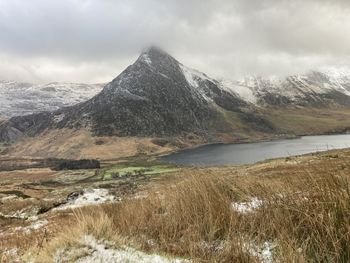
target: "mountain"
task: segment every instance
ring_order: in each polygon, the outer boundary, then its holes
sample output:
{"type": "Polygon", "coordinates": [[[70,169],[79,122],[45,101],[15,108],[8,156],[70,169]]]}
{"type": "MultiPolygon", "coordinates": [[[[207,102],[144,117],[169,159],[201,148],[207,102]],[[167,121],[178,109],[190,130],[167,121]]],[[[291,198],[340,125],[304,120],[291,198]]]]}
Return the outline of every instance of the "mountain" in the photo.
{"type": "Polygon", "coordinates": [[[298,106],[309,106],[328,107],[333,105],[344,106],[350,106],[350,70],[325,69],[321,71],[311,71],[302,75],[295,75],[289,76],[284,79],[276,78],[248,77],[241,81],[221,81],[221,87],[249,102],[261,106],[289,106],[293,105],[298,106]]]}
{"type": "Polygon", "coordinates": [[[0,140],[5,141],[13,141],[26,136],[35,136],[46,130],[67,128],[72,129],[88,129],[96,136],[127,136],[150,137],[177,136],[191,133],[208,138],[215,137],[217,133],[234,133],[236,124],[226,117],[226,111],[235,114],[237,122],[244,123],[247,129],[265,132],[274,132],[274,127],[257,113],[254,106],[244,101],[240,97],[221,88],[220,83],[204,74],[186,67],[168,54],[157,47],[151,47],[143,52],[134,64],[130,66],[111,82],[104,87],[102,91],[91,99],[87,101],[71,107],[63,108],[53,112],[47,112],[12,118],[0,127],[0,140]]]}
{"type": "Polygon", "coordinates": [[[64,83],[51,83],[42,85],[5,81],[0,81],[0,118],[9,118],[15,116],[29,115],[29,114],[46,111],[53,111],[63,107],[71,106],[78,103],[85,101],[91,98],[102,90],[104,84],[86,84],[64,83]]]}
{"type": "MultiPolygon", "coordinates": [[[[43,139],[40,135],[45,134],[45,144],[37,144],[39,149],[56,142],[60,131],[66,134],[74,133],[77,139],[82,137],[74,131],[84,131],[84,137],[89,136],[96,138],[108,137],[148,139],[152,138],[173,139],[177,138],[186,145],[187,141],[191,141],[190,145],[208,142],[252,141],[290,136],[310,134],[339,133],[350,130],[350,74],[337,71],[315,71],[302,75],[290,76],[284,79],[272,78],[249,77],[241,81],[218,81],[200,72],[187,67],[159,48],[153,46],[143,51],[135,63],[126,68],[119,76],[103,87],[102,91],[88,100],[72,106],[64,107],[54,111],[47,111],[24,116],[16,116],[0,123],[0,142],[13,142],[27,137],[43,139]]],[[[86,139],[89,144],[79,143],[74,149],[81,147],[89,148],[98,139],[86,139]]],[[[146,149],[154,149],[153,142],[147,141],[146,149]]],[[[31,149],[30,142],[25,148],[31,149]]],[[[73,148],[68,145],[70,152],[73,148]]]]}

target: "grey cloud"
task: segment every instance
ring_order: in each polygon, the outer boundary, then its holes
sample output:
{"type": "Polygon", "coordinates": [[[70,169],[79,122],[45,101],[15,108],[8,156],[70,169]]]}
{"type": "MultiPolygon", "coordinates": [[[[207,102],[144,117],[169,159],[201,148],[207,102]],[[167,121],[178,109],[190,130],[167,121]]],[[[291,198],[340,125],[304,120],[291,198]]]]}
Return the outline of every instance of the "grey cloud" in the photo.
{"type": "Polygon", "coordinates": [[[167,0],[132,0],[128,1],[116,0],[62,0],[58,1],[36,0],[0,0],[0,78],[40,82],[57,81],[99,82],[110,80],[135,59],[143,47],[152,44],[160,45],[180,60],[192,67],[200,69],[215,77],[228,77],[235,78],[246,74],[283,75],[326,65],[348,65],[350,52],[350,35],[346,33],[350,27],[350,2],[346,0],[167,0]]]}

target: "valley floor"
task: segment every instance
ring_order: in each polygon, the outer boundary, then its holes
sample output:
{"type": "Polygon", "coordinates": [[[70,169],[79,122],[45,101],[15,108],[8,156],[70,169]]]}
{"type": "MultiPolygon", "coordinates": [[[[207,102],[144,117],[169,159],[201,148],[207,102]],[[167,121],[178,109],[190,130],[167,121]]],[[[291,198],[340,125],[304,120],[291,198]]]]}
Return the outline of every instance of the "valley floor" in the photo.
{"type": "Polygon", "coordinates": [[[273,160],[249,165],[202,168],[169,166],[145,160],[130,161],[123,163],[106,164],[98,170],[52,171],[47,168],[40,168],[0,172],[0,262],[235,262],[349,262],[350,255],[350,150],[339,150],[315,154],[273,160]]]}

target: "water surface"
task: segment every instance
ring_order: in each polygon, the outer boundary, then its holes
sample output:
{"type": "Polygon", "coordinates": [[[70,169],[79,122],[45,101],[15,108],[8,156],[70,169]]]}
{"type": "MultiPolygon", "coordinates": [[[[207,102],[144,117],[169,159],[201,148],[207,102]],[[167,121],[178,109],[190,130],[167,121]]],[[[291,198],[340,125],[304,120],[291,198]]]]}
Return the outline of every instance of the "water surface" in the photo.
{"type": "Polygon", "coordinates": [[[164,157],[161,159],[167,162],[185,165],[214,165],[237,164],[248,164],[273,158],[284,157],[328,150],[346,148],[350,147],[350,134],[346,134],[344,135],[333,135],[311,136],[306,136],[296,139],[288,139],[264,142],[237,144],[219,144],[207,145],[192,149],[181,151],[164,157]]]}

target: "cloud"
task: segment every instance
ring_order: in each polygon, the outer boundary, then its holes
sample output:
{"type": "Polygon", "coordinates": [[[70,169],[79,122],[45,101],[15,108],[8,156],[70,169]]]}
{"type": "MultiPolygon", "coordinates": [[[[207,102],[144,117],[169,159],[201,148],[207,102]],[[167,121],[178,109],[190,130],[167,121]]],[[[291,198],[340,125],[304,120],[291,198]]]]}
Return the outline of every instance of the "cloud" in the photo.
{"type": "Polygon", "coordinates": [[[346,0],[167,0],[132,0],[128,1],[116,0],[62,0],[58,1],[36,0],[0,0],[0,78],[38,82],[61,81],[88,82],[103,82],[111,80],[136,59],[140,51],[146,46],[152,44],[159,45],[185,64],[203,71],[215,77],[235,78],[248,74],[273,75],[285,75],[327,65],[350,65],[350,35],[346,33],[350,27],[350,2],[346,0]]]}

